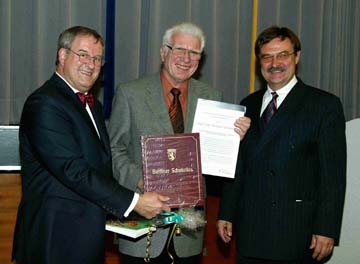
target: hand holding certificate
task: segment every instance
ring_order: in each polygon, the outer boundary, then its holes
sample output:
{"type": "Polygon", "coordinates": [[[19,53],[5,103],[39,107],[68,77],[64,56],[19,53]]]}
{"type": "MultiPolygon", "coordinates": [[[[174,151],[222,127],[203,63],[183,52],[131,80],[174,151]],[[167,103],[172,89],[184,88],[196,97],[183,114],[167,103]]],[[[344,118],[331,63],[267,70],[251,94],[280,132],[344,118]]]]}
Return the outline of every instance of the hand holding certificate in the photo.
{"type": "Polygon", "coordinates": [[[201,134],[200,135],[201,157],[202,169],[203,174],[232,178],[234,178],[240,141],[239,135],[234,132],[234,123],[237,118],[244,116],[246,108],[245,106],[238,105],[202,99],[198,99],[197,107],[196,109],[192,132],[201,134]]]}

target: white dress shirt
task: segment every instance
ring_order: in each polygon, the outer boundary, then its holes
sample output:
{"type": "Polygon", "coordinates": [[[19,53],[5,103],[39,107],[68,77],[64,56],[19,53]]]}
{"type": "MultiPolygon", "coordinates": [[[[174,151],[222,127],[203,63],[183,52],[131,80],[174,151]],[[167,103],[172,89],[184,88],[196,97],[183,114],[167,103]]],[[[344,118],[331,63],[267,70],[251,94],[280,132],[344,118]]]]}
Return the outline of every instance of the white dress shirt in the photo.
{"type": "Polygon", "coordinates": [[[278,94],[277,101],[277,108],[279,108],[282,103],[285,99],[289,92],[290,92],[297,82],[298,81],[295,75],[294,75],[290,82],[283,87],[275,91],[273,91],[267,84],[267,90],[264,94],[262,102],[262,106],[261,110],[260,115],[261,116],[263,112],[269,103],[272,99],[272,92],[276,92],[278,94]]]}

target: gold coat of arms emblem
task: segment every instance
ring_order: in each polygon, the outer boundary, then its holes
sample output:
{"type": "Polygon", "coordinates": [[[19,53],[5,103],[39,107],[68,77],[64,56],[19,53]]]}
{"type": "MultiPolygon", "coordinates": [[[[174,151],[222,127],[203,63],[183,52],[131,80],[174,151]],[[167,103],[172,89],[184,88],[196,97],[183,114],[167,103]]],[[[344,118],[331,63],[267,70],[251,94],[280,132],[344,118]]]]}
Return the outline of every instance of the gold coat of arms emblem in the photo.
{"type": "Polygon", "coordinates": [[[176,158],[176,149],[167,149],[167,154],[168,158],[170,161],[174,161],[176,158]]]}

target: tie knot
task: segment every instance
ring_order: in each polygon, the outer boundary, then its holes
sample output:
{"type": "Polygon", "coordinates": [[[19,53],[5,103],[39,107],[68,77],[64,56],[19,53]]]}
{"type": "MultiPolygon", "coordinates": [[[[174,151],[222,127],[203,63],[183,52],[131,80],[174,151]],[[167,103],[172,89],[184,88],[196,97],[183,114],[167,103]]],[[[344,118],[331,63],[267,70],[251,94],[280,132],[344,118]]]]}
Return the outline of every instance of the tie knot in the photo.
{"type": "Polygon", "coordinates": [[[181,92],[180,90],[176,88],[172,88],[171,90],[171,94],[172,93],[174,97],[176,97],[180,96],[181,92]]]}
{"type": "Polygon", "coordinates": [[[93,94],[90,93],[86,94],[78,92],[77,95],[81,102],[85,105],[86,105],[86,103],[92,108],[94,105],[94,100],[95,102],[93,94]]]}
{"type": "Polygon", "coordinates": [[[279,95],[275,92],[271,92],[272,98],[272,99],[276,99],[278,96],[279,95]]]}

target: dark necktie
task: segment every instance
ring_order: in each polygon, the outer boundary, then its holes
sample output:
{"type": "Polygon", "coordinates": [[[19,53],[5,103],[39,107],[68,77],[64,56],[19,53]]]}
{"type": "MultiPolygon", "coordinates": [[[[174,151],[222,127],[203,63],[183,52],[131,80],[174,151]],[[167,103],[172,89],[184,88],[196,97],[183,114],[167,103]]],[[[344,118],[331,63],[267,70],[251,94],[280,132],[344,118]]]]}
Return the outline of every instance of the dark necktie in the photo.
{"type": "Polygon", "coordinates": [[[169,108],[169,114],[173,129],[174,133],[183,133],[184,131],[184,126],[183,115],[181,105],[179,98],[181,92],[180,90],[176,88],[172,88],[171,92],[174,98],[172,103],[169,108]]]}
{"type": "Polygon", "coordinates": [[[270,122],[271,119],[275,114],[277,110],[277,99],[278,95],[276,92],[272,92],[272,98],[271,100],[265,109],[261,117],[262,128],[265,129],[266,125],[270,122]]]}
{"type": "Polygon", "coordinates": [[[86,105],[86,102],[89,106],[90,108],[94,107],[94,98],[93,94],[90,93],[86,94],[78,92],[77,95],[82,103],[85,105],[86,105]]]}

